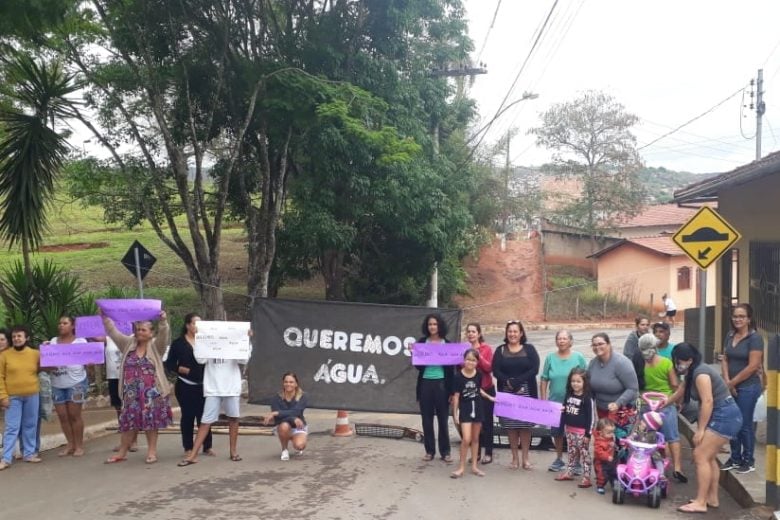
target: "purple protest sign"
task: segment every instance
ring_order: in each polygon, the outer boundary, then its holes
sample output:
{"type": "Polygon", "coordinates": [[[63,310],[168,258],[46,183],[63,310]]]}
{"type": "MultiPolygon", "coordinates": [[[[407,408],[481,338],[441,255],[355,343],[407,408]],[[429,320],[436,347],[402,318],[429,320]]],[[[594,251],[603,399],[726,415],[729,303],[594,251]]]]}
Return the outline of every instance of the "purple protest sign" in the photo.
{"type": "Polygon", "coordinates": [[[530,422],[530,423],[551,426],[560,426],[561,416],[561,403],[543,400],[502,392],[497,392],[494,410],[494,415],[498,417],[502,417],[530,422]]]}
{"type": "Polygon", "coordinates": [[[94,342],[92,343],[50,344],[44,344],[40,346],[40,363],[41,367],[51,367],[71,365],[104,364],[104,343],[94,342]]]}
{"type": "Polygon", "coordinates": [[[160,300],[152,299],[99,299],[95,301],[105,315],[109,317],[116,322],[122,321],[131,322],[145,320],[155,320],[159,318],[162,304],[160,300]]]}
{"type": "Polygon", "coordinates": [[[462,363],[463,359],[463,353],[472,346],[467,343],[414,343],[412,346],[412,364],[417,366],[438,365],[458,365],[462,363]]]}
{"type": "MultiPolygon", "coordinates": [[[[90,338],[105,337],[107,333],[104,328],[103,322],[101,316],[82,316],[75,319],[75,329],[76,337],[83,338],[90,338]]],[[[115,321],[114,323],[117,329],[124,334],[128,335],[132,334],[132,323],[128,321],[115,321]]]]}
{"type": "Polygon", "coordinates": [[[83,338],[93,338],[106,336],[101,316],[80,316],[75,318],[75,331],[76,337],[83,338]]]}

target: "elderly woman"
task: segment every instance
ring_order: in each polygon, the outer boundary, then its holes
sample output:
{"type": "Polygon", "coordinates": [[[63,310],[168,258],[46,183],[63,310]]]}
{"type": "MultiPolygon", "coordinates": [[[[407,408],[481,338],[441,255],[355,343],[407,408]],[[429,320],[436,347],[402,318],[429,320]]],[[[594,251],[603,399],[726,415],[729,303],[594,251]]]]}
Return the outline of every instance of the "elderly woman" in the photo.
{"type": "Polygon", "coordinates": [[[13,452],[18,438],[22,440],[23,459],[27,462],[38,463],[42,461],[36,450],[36,436],[39,413],[39,384],[38,373],[40,369],[40,352],[29,345],[30,333],[26,326],[16,326],[11,329],[12,347],[0,352],[0,408],[5,409],[5,428],[3,438],[3,451],[0,470],[4,470],[11,466],[13,459],[13,452]]]}
{"type": "Polygon", "coordinates": [[[271,403],[271,412],[264,416],[264,424],[274,424],[282,450],[280,458],[284,462],[290,459],[289,446],[291,441],[296,455],[301,455],[306,447],[308,430],[304,414],[307,404],[307,398],[299,384],[298,376],[292,372],[288,372],[283,375],[281,392],[275,395],[271,403]]]}
{"type": "Polygon", "coordinates": [[[151,464],[157,462],[157,449],[158,429],[168,427],[172,422],[172,414],[169,402],[171,386],[166,377],[161,356],[170,341],[170,334],[165,311],[160,311],[157,335],[155,336],[152,323],[148,321],[140,321],[135,323],[133,335],[127,336],[118,331],[111,319],[104,315],[100,310],[104,325],[108,335],[114,342],[122,353],[119,386],[122,392],[122,406],[119,422],[119,430],[122,435],[121,444],[117,453],[106,460],[107,465],[127,461],[127,454],[138,431],[145,431],[148,447],[146,463],[151,464]]]}
{"type": "Polygon", "coordinates": [[[670,403],[682,402],[687,404],[691,399],[699,401],[700,405],[696,431],[693,436],[693,454],[697,479],[697,494],[695,499],[679,507],[678,511],[685,513],[706,513],[709,507],[717,508],[719,504],[718,492],[720,471],[716,456],[727,441],[736,438],[742,427],[742,414],[723,379],[714,368],[701,362],[701,355],[694,345],[685,342],[677,345],[673,352],[673,361],[677,373],[685,376],[685,382],[679,386],[670,399],[670,403]]]}
{"type": "Polygon", "coordinates": [[[748,473],[755,470],[754,450],[755,440],[753,417],[756,403],[762,392],[762,386],[759,375],[763,364],[764,341],[761,335],[757,333],[753,324],[753,309],[748,303],[741,303],[732,308],[732,329],[725,339],[721,364],[722,375],[742,414],[742,428],[737,436],[730,441],[731,455],[722,469],[726,470],[735,469],[737,473],[748,473]]]}
{"type": "MultiPolygon", "coordinates": [[[[68,365],[55,367],[50,373],[54,408],[58,416],[61,428],[66,440],[66,447],[57,454],[61,457],[68,456],[80,457],[84,455],[83,441],[84,427],[82,416],[82,405],[86,401],[89,384],[85,365],[68,365]]],[[[52,338],[48,343],[61,345],[86,342],[85,338],[77,338],[75,334],[75,319],[70,316],[61,316],[58,323],[58,336],[52,338]]]]}
{"type": "Polygon", "coordinates": [[[589,363],[588,372],[591,389],[596,405],[597,414],[599,418],[610,417],[616,424],[616,435],[625,436],[626,418],[634,412],[634,406],[638,393],[638,382],[636,373],[630,360],[624,356],[614,352],[609,337],[606,333],[598,333],[592,336],[591,344],[595,357],[589,363]]]}
{"type": "MultiPolygon", "coordinates": [[[[559,330],[556,335],[556,341],[557,351],[549,353],[545,359],[541,375],[540,394],[540,399],[553,401],[563,404],[565,398],[567,381],[571,370],[575,368],[587,369],[587,362],[584,356],[580,353],[572,350],[573,342],[573,335],[567,330],[559,330]]],[[[561,472],[566,465],[562,459],[563,441],[563,432],[561,427],[552,427],[552,434],[556,452],[556,458],[549,467],[548,471],[561,472]]]]}
{"type": "MultiPolygon", "coordinates": [[[[538,398],[536,376],[539,371],[540,362],[538,354],[534,346],[528,342],[521,321],[511,320],[506,324],[504,343],[497,348],[494,354],[492,368],[497,381],[499,391],[530,397],[538,398]]],[[[518,443],[522,452],[522,468],[530,471],[533,467],[529,460],[529,454],[532,424],[527,422],[499,416],[500,424],[507,430],[512,456],[510,469],[517,469],[521,466],[518,454],[518,443]]]]}
{"type": "MultiPolygon", "coordinates": [[[[658,354],[657,347],[661,340],[651,333],[647,333],[639,338],[638,347],[639,351],[634,355],[633,362],[641,391],[662,393],[668,397],[672,395],[679,383],[672,361],[658,354]]],[[[682,463],[680,439],[676,404],[671,404],[664,407],[661,411],[663,418],[661,432],[670,451],[674,469],[673,476],[678,482],[685,483],[689,480],[682,472],[682,463]]]]}

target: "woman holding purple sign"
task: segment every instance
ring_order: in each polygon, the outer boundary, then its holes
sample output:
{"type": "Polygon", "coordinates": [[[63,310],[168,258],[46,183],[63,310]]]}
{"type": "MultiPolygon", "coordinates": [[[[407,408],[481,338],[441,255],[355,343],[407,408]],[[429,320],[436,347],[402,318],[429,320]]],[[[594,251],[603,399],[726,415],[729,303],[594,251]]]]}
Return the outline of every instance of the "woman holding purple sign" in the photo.
{"type": "MultiPolygon", "coordinates": [[[[452,461],[448,426],[450,398],[453,392],[453,366],[428,365],[415,367],[419,370],[416,388],[416,398],[419,404],[423,430],[425,451],[424,461],[430,461],[434,459],[436,452],[436,441],[433,422],[435,415],[438,425],[438,443],[441,459],[448,464],[452,461]]],[[[446,343],[447,325],[443,318],[440,314],[430,314],[425,317],[422,326],[423,337],[418,340],[419,343],[446,343]]]]}
{"type": "MultiPolygon", "coordinates": [[[[68,456],[80,457],[84,455],[83,441],[84,425],[82,417],[82,405],[86,401],[89,384],[85,365],[68,365],[55,367],[50,371],[54,407],[59,419],[60,425],[66,440],[66,447],[57,454],[61,457],[68,456]]],[[[58,336],[52,338],[49,343],[61,345],[77,343],[86,343],[85,338],[77,338],[75,334],[75,319],[70,316],[61,316],[58,323],[58,336]]]]}
{"type": "MultiPolygon", "coordinates": [[[[540,363],[538,354],[534,346],[528,342],[521,322],[517,320],[511,320],[506,324],[504,343],[497,348],[494,354],[492,368],[498,383],[498,391],[530,397],[538,398],[538,393],[536,377],[539,371],[540,363]]],[[[533,467],[529,460],[532,424],[524,421],[499,416],[499,423],[507,430],[512,456],[511,469],[517,469],[521,466],[518,450],[518,444],[522,452],[522,468],[530,471],[533,467]]]]}
{"type": "Polygon", "coordinates": [[[171,387],[164,370],[161,354],[170,342],[170,334],[165,311],[160,311],[157,334],[155,336],[151,320],[136,322],[133,336],[125,335],[118,331],[113,322],[100,308],[99,313],[103,318],[104,326],[108,335],[116,344],[122,353],[119,386],[122,392],[122,406],[119,422],[119,430],[122,434],[121,445],[117,453],[105,461],[109,465],[127,460],[127,454],[138,431],[145,431],[148,447],[146,463],[151,464],[157,462],[157,447],[158,429],[168,427],[172,422],[172,414],[169,402],[171,387]]]}

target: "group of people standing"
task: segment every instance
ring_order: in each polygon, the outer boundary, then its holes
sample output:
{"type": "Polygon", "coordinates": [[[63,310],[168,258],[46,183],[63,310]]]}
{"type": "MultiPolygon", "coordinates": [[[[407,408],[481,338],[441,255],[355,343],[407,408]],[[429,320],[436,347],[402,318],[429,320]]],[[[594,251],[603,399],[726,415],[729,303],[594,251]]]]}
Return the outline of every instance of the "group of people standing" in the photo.
{"type": "MultiPolygon", "coordinates": [[[[157,433],[173,423],[170,395],[173,390],[181,409],[181,431],[184,456],[178,466],[195,465],[200,449],[207,455],[214,455],[210,429],[223,410],[228,420],[230,461],[241,461],[237,448],[242,372],[241,368],[249,359],[200,359],[195,357],[194,345],[199,316],[193,313],[186,316],[181,336],[171,343],[166,312],[161,310],[156,329],[152,321],[135,321],[131,335],[121,333],[110,318],[101,313],[107,337],[89,338],[106,342],[106,367],[112,406],[116,407],[121,443],[104,463],[115,464],[127,461],[129,452],[136,451],[135,444],[138,433],[145,432],[147,444],[146,464],[157,463],[157,433]],[[166,370],[176,375],[175,387],[170,384],[166,370]]],[[[81,409],[87,397],[89,387],[86,369],[82,364],[41,369],[39,350],[30,344],[30,332],[25,326],[16,326],[9,332],[0,329],[0,405],[5,411],[5,425],[1,471],[11,466],[18,441],[23,461],[33,463],[40,463],[40,405],[42,390],[39,376],[45,373],[51,380],[53,402],[67,443],[58,455],[79,457],[84,454],[84,428],[81,409]]],[[[281,391],[274,398],[270,413],[264,418],[266,424],[275,426],[282,449],[281,460],[289,460],[289,444],[298,455],[305,449],[307,431],[305,418],[306,398],[295,374],[290,372],[283,375],[281,391]]],[[[74,318],[65,315],[59,320],[58,335],[45,343],[62,344],[85,342],[84,338],[77,337],[74,318]]]]}
{"type": "MultiPolygon", "coordinates": [[[[462,477],[469,452],[472,474],[485,475],[477,466],[493,462],[493,409],[496,391],[559,402],[562,406],[562,424],[551,429],[556,455],[548,470],[558,472],[555,480],[566,481],[580,475],[579,488],[591,487],[590,437],[595,436],[596,489],[601,494],[614,475],[617,441],[626,435],[637,416],[646,412],[638,398],[641,392],[657,392],[667,396],[658,426],[665,439],[672,464],[671,477],[683,484],[689,481],[682,468],[678,412],[693,407],[697,424],[693,439],[697,484],[697,498],[679,508],[682,513],[701,512],[718,505],[718,477],[721,470],[736,469],[741,472],[754,471],[753,411],[762,389],[763,338],[754,329],[750,304],[735,305],[732,315],[732,329],[724,341],[721,372],[702,362],[701,352],[691,343],[670,344],[670,322],[651,324],[647,318],[640,316],[624,347],[623,355],[614,350],[607,333],[597,333],[590,339],[594,357],[588,362],[582,354],[573,350],[573,335],[565,329],[556,333],[556,351],[547,355],[542,363],[521,322],[513,319],[506,324],[503,343],[494,349],[485,343],[479,323],[468,323],[465,336],[470,344],[461,366],[418,366],[416,393],[422,421],[426,462],[434,460],[437,448],[443,462],[453,463],[447,422],[451,413],[461,436],[460,464],[452,478],[462,477]],[[728,440],[731,444],[731,457],[721,469],[715,457],[728,440]],[[568,463],[563,460],[564,438],[568,447],[568,463]],[[434,432],[434,418],[439,430],[434,432]]],[[[532,423],[498,416],[499,424],[506,430],[511,450],[510,468],[530,470],[534,467],[529,457],[532,423]]],[[[439,314],[430,314],[423,320],[421,342],[447,342],[447,324],[439,314]]]]}

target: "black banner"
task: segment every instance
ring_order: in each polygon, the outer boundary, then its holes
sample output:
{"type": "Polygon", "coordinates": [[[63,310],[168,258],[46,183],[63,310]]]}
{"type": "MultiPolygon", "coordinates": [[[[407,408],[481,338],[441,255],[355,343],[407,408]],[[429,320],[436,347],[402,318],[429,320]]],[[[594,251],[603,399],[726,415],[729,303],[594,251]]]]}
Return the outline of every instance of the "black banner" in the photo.
{"type": "Polygon", "coordinates": [[[263,299],[256,302],[252,320],[254,350],[249,366],[249,402],[256,404],[268,404],[274,394],[280,392],[282,375],[289,371],[297,373],[302,388],[307,394],[309,407],[317,408],[398,413],[415,413],[419,411],[415,398],[417,371],[411,364],[411,354],[408,347],[421,336],[423,317],[432,312],[439,312],[447,323],[451,342],[459,339],[461,311],[420,307],[330,302],[263,299]]]}

